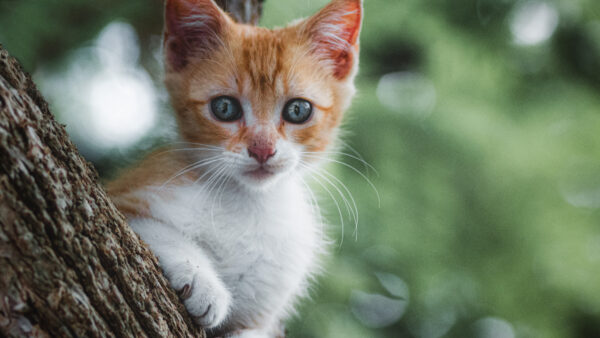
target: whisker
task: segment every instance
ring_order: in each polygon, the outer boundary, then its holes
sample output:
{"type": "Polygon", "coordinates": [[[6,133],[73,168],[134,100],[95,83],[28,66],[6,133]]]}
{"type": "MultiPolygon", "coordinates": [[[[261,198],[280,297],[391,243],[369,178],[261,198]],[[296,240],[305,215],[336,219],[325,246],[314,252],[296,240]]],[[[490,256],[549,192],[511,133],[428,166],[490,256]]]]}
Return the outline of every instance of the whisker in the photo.
{"type": "MultiPolygon", "coordinates": [[[[355,204],[354,199],[349,192],[346,186],[342,184],[348,193],[349,193],[354,205],[354,209],[350,204],[350,203],[346,197],[345,193],[333,182],[316,169],[309,168],[307,169],[313,171],[317,175],[321,177],[335,189],[342,199],[346,207],[348,213],[348,217],[352,220],[353,218],[356,228],[358,225],[358,211],[356,207],[356,202],[355,204]]],[[[337,178],[333,177],[336,181],[341,183],[337,178]]],[[[334,176],[327,172],[330,177],[334,176]]]]}
{"type": "Polygon", "coordinates": [[[319,235],[323,243],[327,242],[326,233],[325,229],[326,227],[324,219],[319,206],[318,201],[314,193],[311,188],[306,181],[302,176],[298,176],[299,180],[304,186],[309,195],[309,201],[311,208],[312,213],[317,217],[319,235]]]}
{"type": "Polygon", "coordinates": [[[225,170],[226,166],[226,164],[222,164],[222,165],[216,168],[209,178],[208,178],[203,187],[200,188],[198,193],[197,194],[197,195],[202,192],[205,191],[207,196],[208,195],[209,195],[213,188],[213,186],[217,180],[218,179],[219,179],[221,173],[225,170]]]}
{"type": "MultiPolygon", "coordinates": [[[[196,193],[192,198],[192,201],[195,201],[202,193],[206,191],[206,196],[209,196],[212,190],[215,183],[219,179],[221,174],[227,166],[225,163],[221,165],[216,167],[213,171],[209,171],[203,175],[197,180],[194,183],[194,185],[198,183],[206,174],[210,173],[209,177],[205,183],[196,193]]],[[[211,217],[211,224],[214,232],[215,231],[214,222],[214,217],[211,217]]]]}
{"type": "Polygon", "coordinates": [[[165,144],[165,146],[176,145],[196,146],[200,146],[208,148],[217,149],[222,149],[220,150],[224,149],[221,147],[209,144],[200,143],[185,141],[174,141],[176,142],[172,142],[165,144]]]}
{"type": "MultiPolygon", "coordinates": [[[[222,195],[224,191],[224,187],[231,179],[232,178],[231,175],[227,175],[227,179],[225,180],[223,184],[223,188],[221,191],[219,199],[219,206],[223,205],[222,204],[222,195]]],[[[235,167],[239,159],[239,157],[233,157],[233,162],[229,164],[229,168],[228,170],[235,167]]]]}
{"type": "Polygon", "coordinates": [[[306,157],[318,159],[335,163],[340,164],[352,170],[361,176],[370,186],[376,194],[378,201],[378,206],[381,207],[381,200],[380,195],[376,187],[370,179],[364,174],[353,166],[342,161],[337,160],[326,157],[313,155],[305,155],[306,157]]]}
{"type": "Polygon", "coordinates": [[[222,180],[224,180],[227,176],[224,174],[229,170],[230,166],[225,163],[209,180],[206,187],[207,188],[206,195],[208,196],[212,196],[211,201],[210,218],[211,216],[211,225],[214,232],[215,230],[214,211],[215,201],[218,191],[220,185],[222,180]],[[212,194],[216,187],[217,189],[217,194],[212,194]]]}
{"type": "Polygon", "coordinates": [[[222,151],[222,149],[218,149],[204,148],[199,147],[195,148],[187,148],[171,149],[162,151],[155,154],[160,154],[174,152],[197,151],[201,152],[199,151],[205,152],[203,151],[214,152],[218,152],[222,151]]]}
{"type": "Polygon", "coordinates": [[[339,184],[347,194],[352,204],[354,209],[355,229],[355,235],[356,239],[358,239],[357,237],[358,233],[359,215],[358,208],[355,200],[351,192],[348,188],[343,182],[328,171],[324,169],[321,168],[322,173],[329,177],[339,184]]]}
{"type": "Polygon", "coordinates": [[[213,155],[217,153],[221,153],[223,149],[198,148],[200,147],[196,148],[190,148],[170,149],[166,150],[156,153],[152,154],[153,157],[156,156],[162,155],[168,153],[186,152],[191,153],[195,152],[201,154],[213,155]]]}
{"type": "MultiPolygon", "coordinates": [[[[217,194],[218,202],[218,206],[221,207],[222,207],[222,199],[225,189],[225,187],[231,179],[231,177],[230,175],[226,175],[226,179],[222,182],[220,189],[218,191],[218,196],[217,194]]],[[[228,168],[228,170],[230,169],[232,168],[228,168]]]]}
{"type": "MultiPolygon", "coordinates": [[[[223,165],[215,167],[213,170],[208,170],[195,180],[191,185],[192,186],[194,186],[198,184],[202,179],[208,175],[210,175],[207,181],[207,182],[211,180],[211,178],[215,175],[215,171],[216,171],[223,166],[223,165]]],[[[203,191],[204,189],[205,188],[200,188],[200,190],[196,193],[192,199],[192,201],[196,199],[198,197],[199,193],[203,191]]]]}
{"type": "Polygon", "coordinates": [[[196,162],[189,165],[180,170],[179,172],[171,177],[161,185],[159,189],[164,189],[168,184],[169,183],[175,179],[189,172],[200,168],[207,165],[211,164],[220,160],[221,156],[214,156],[196,162]]]}
{"type": "Polygon", "coordinates": [[[310,204],[311,202],[312,213],[313,211],[320,220],[322,217],[320,213],[320,209],[318,205],[318,202],[315,195],[310,187],[302,177],[299,177],[301,183],[305,186],[306,190],[309,194],[310,204]]]}
{"type": "Polygon", "coordinates": [[[222,194],[224,191],[225,184],[228,182],[231,177],[227,172],[231,169],[231,165],[228,165],[222,173],[221,171],[220,177],[216,180],[215,186],[217,187],[216,192],[213,196],[211,204],[211,221],[214,225],[214,212],[215,204],[219,201],[218,207],[221,207],[221,200],[218,198],[222,197],[222,194]]]}
{"type": "Polygon", "coordinates": [[[317,216],[321,232],[321,236],[324,236],[325,221],[324,223],[323,218],[323,217],[320,211],[319,205],[315,195],[310,187],[305,180],[301,177],[299,177],[301,183],[305,186],[306,190],[309,194],[309,196],[312,212],[317,216]]]}
{"type": "Polygon", "coordinates": [[[379,175],[378,171],[376,170],[374,166],[373,166],[361,157],[356,156],[345,152],[337,151],[325,151],[321,152],[301,152],[302,154],[317,155],[321,154],[336,155],[340,155],[348,157],[356,160],[362,163],[366,168],[374,171],[376,175],[379,175]]]}
{"type": "Polygon", "coordinates": [[[362,159],[364,159],[364,157],[353,147],[347,142],[341,139],[339,139],[339,142],[342,143],[343,146],[348,149],[358,157],[362,159]]]}
{"type": "MultiPolygon", "coordinates": [[[[331,191],[316,177],[312,175],[311,176],[329,195],[336,206],[340,219],[341,225],[341,230],[342,234],[340,243],[339,247],[341,247],[343,243],[344,239],[344,218],[339,204],[337,200],[331,191]]],[[[298,163],[304,167],[310,171],[310,167],[307,165],[302,163],[298,163]]]]}

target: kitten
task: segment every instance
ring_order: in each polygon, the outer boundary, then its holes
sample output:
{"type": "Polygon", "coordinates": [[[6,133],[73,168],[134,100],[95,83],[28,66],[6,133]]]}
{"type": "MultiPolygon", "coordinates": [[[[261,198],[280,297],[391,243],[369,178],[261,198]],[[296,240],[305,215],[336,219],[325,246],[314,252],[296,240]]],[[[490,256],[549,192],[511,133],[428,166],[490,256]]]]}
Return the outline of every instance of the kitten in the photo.
{"type": "Polygon", "coordinates": [[[166,27],[164,36],[165,80],[176,115],[183,146],[158,151],[110,184],[108,189],[117,206],[128,218],[129,224],[151,248],[174,289],[178,290],[190,315],[213,336],[246,337],[273,337],[282,335],[281,324],[293,311],[294,301],[306,294],[309,279],[318,271],[319,257],[326,247],[319,216],[310,203],[311,193],[302,178],[333,145],[342,116],[355,92],[353,82],[358,66],[358,39],[362,16],[362,0],[334,0],[314,16],[281,29],[272,30],[234,23],[212,0],[167,0],[166,5],[166,27]]]}

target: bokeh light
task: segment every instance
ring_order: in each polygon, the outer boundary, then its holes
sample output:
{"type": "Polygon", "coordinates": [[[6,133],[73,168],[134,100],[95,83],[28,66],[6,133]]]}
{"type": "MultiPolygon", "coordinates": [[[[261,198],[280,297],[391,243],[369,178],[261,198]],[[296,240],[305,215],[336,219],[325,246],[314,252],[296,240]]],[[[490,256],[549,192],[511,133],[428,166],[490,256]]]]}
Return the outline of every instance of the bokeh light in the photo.
{"type": "Polygon", "coordinates": [[[379,99],[386,107],[399,113],[421,118],[426,118],[434,109],[436,102],[436,93],[434,85],[427,78],[421,74],[412,72],[396,72],[382,76],[377,87],[377,95],[379,99]]]}
{"type": "Polygon", "coordinates": [[[510,28],[514,38],[515,43],[522,45],[535,45],[546,41],[554,34],[559,22],[559,14],[553,5],[548,2],[528,1],[518,4],[513,10],[513,14],[510,23],[510,28]]]}
{"type": "Polygon", "coordinates": [[[474,325],[475,337],[480,338],[516,338],[515,332],[511,324],[504,320],[497,318],[489,317],[478,320],[474,325]]]}
{"type": "Polygon", "coordinates": [[[126,148],[132,146],[146,135],[156,122],[158,109],[158,94],[153,81],[146,71],[138,65],[140,52],[138,38],[132,26],[123,22],[112,22],[101,31],[91,46],[74,51],[68,68],[63,72],[49,73],[41,69],[35,77],[49,101],[60,109],[62,119],[67,125],[68,131],[83,148],[96,148],[99,152],[114,148],[126,148]]]}

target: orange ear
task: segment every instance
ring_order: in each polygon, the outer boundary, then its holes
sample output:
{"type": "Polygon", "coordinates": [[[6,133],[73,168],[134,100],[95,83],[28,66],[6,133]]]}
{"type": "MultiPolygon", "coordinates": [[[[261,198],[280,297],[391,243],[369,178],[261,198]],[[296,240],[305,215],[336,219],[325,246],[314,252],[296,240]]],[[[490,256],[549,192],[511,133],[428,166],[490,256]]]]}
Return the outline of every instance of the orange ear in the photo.
{"type": "Polygon", "coordinates": [[[341,80],[347,77],[353,68],[355,60],[355,55],[358,50],[358,37],[360,32],[362,19],[362,0],[334,0],[306,22],[307,27],[305,28],[309,35],[314,53],[331,67],[336,78],[341,80]]]}
{"type": "Polygon", "coordinates": [[[167,0],[165,11],[165,28],[164,45],[166,56],[167,65],[175,70],[179,70],[187,65],[190,56],[207,52],[216,47],[219,42],[219,35],[227,21],[226,16],[212,0],[167,0]]]}

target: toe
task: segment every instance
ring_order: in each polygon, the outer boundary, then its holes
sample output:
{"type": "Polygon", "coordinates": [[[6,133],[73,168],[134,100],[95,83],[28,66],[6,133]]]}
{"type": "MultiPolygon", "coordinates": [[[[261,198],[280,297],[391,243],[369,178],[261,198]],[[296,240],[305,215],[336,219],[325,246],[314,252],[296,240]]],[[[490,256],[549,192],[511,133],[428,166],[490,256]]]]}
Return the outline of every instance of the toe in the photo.
{"type": "Polygon", "coordinates": [[[178,292],[179,297],[183,300],[186,300],[190,298],[192,294],[192,288],[190,284],[185,284],[183,288],[178,292]]]}

